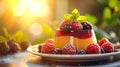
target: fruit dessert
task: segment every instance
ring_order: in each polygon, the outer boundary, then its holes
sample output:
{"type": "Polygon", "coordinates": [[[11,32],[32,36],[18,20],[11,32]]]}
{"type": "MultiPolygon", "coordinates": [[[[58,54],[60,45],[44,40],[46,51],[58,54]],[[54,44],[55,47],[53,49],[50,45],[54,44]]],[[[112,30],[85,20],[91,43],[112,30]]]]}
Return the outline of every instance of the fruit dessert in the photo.
{"type": "Polygon", "coordinates": [[[75,10],[71,13],[73,14],[66,14],[63,21],[61,23],[59,29],[56,30],[56,36],[55,34],[54,44],[56,48],[61,48],[61,49],[67,44],[72,44],[79,50],[83,49],[84,50],[86,49],[89,44],[93,43],[97,43],[96,38],[94,32],[93,28],[92,30],[92,25],[88,22],[85,16],[80,16],[78,10],[75,10]]]}
{"type": "Polygon", "coordinates": [[[103,38],[99,41],[97,41],[95,36],[94,31],[91,24],[88,22],[86,17],[84,16],[80,16],[80,15],[77,9],[74,9],[72,13],[73,14],[66,14],[64,15],[64,19],[60,24],[59,28],[56,30],[56,34],[54,39],[50,39],[46,40],[46,42],[42,45],[40,45],[38,49],[40,53],[55,54],[98,54],[103,53],[114,52],[114,46],[107,38],[103,38]]]}

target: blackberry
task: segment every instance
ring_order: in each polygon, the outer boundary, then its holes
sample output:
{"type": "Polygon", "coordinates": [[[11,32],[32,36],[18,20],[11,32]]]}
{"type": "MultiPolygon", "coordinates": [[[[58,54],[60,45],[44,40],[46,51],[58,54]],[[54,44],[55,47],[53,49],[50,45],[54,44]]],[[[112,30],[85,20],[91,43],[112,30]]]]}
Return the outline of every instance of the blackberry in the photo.
{"type": "Polygon", "coordinates": [[[56,48],[54,53],[57,54],[62,54],[62,50],[60,48],[56,48]]]}
{"type": "Polygon", "coordinates": [[[38,51],[40,54],[42,46],[43,45],[39,45],[38,47],[38,51]]]}
{"type": "Polygon", "coordinates": [[[82,22],[83,30],[87,30],[92,29],[92,25],[87,22],[84,22],[83,24],[82,22]]]}
{"type": "Polygon", "coordinates": [[[71,32],[72,31],[72,27],[71,24],[66,24],[62,27],[61,31],[64,32],[71,32]]]}
{"type": "Polygon", "coordinates": [[[77,54],[86,54],[86,51],[84,50],[79,50],[78,49],[77,54]]]}

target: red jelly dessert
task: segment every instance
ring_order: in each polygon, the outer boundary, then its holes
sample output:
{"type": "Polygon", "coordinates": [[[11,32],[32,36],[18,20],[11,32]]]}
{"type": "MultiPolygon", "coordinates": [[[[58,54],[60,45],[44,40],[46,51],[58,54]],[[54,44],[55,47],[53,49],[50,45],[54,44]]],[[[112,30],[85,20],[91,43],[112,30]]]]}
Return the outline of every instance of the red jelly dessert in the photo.
{"type": "Polygon", "coordinates": [[[76,10],[75,10],[71,13],[73,14],[66,14],[64,17],[64,19],[61,23],[59,29],[56,30],[56,35],[54,40],[54,44],[55,48],[59,48],[61,49],[67,44],[73,44],[76,48],[78,50],[86,50],[89,44],[93,43],[97,43],[96,38],[94,32],[93,28],[92,30],[92,25],[90,24],[89,23],[86,18],[85,16],[80,16],[78,11],[76,10]]]}
{"type": "Polygon", "coordinates": [[[94,32],[94,30],[85,30],[78,32],[64,33],[59,30],[58,31],[57,29],[56,34],[54,41],[54,44],[56,48],[61,48],[62,49],[65,45],[70,43],[74,44],[75,47],[79,50],[84,49],[85,50],[89,44],[93,43],[97,43],[96,38],[94,32]]]}

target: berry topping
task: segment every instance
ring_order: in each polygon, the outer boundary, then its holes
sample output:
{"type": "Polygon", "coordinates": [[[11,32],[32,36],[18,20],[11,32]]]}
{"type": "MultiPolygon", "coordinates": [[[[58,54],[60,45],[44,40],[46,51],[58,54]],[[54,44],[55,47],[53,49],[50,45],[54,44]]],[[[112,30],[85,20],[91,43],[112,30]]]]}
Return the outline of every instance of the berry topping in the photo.
{"type": "Polygon", "coordinates": [[[62,53],[65,54],[76,54],[76,50],[75,46],[71,45],[72,44],[68,44],[64,46],[62,50],[62,53]]]}
{"type": "Polygon", "coordinates": [[[93,43],[91,44],[87,47],[86,52],[88,54],[100,54],[101,52],[100,46],[96,43],[93,43]]]}
{"type": "Polygon", "coordinates": [[[103,44],[107,42],[108,42],[110,41],[106,38],[103,38],[98,42],[101,47],[102,45],[103,44]]]}
{"type": "Polygon", "coordinates": [[[42,46],[41,51],[41,53],[45,53],[52,54],[54,53],[54,45],[51,43],[46,43],[42,46]]]}
{"type": "Polygon", "coordinates": [[[62,54],[62,50],[60,48],[56,48],[54,52],[56,54],[62,54]]]}
{"type": "Polygon", "coordinates": [[[106,53],[111,52],[115,51],[114,50],[114,45],[113,44],[109,42],[104,42],[106,43],[103,43],[101,47],[103,48],[106,53]]]}
{"type": "Polygon", "coordinates": [[[71,32],[72,28],[71,23],[67,21],[64,20],[61,24],[60,26],[60,30],[63,32],[71,32]]]}
{"type": "Polygon", "coordinates": [[[72,27],[73,31],[79,31],[83,29],[83,27],[81,23],[76,21],[73,21],[72,23],[72,27]]]}
{"type": "Polygon", "coordinates": [[[86,51],[84,50],[79,50],[78,49],[77,54],[86,54],[86,51]]]}
{"type": "Polygon", "coordinates": [[[52,39],[47,39],[45,43],[52,43],[53,45],[54,41],[53,39],[52,39]]]}
{"type": "Polygon", "coordinates": [[[83,30],[87,30],[92,29],[92,25],[87,22],[84,22],[83,24],[82,22],[83,30]]]}

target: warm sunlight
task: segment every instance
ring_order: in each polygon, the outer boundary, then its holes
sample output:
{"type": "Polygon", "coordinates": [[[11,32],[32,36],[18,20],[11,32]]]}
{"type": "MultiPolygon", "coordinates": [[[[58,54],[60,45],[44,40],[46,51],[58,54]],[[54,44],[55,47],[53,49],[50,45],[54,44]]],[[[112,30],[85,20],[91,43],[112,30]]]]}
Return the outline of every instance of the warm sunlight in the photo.
{"type": "Polygon", "coordinates": [[[44,16],[48,15],[48,6],[46,0],[21,0],[21,1],[17,3],[15,7],[13,8],[13,12],[15,16],[29,15],[30,16],[44,16]]]}
{"type": "Polygon", "coordinates": [[[22,16],[25,12],[25,10],[24,5],[23,5],[20,3],[19,3],[14,7],[13,12],[15,16],[22,16]]]}
{"type": "Polygon", "coordinates": [[[37,3],[33,3],[31,8],[31,12],[33,15],[34,16],[46,16],[48,13],[48,5],[47,7],[46,3],[39,3],[35,2],[37,3]]]}

